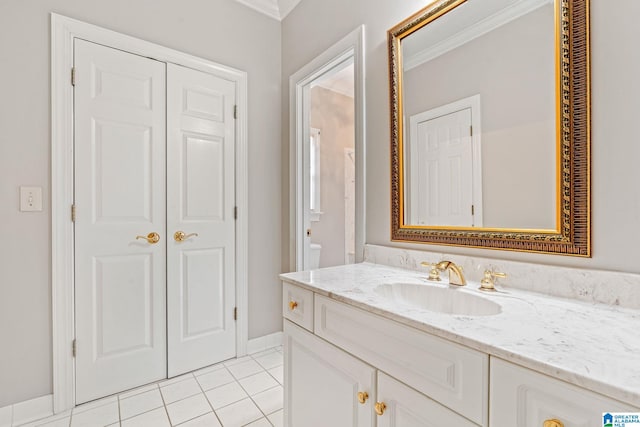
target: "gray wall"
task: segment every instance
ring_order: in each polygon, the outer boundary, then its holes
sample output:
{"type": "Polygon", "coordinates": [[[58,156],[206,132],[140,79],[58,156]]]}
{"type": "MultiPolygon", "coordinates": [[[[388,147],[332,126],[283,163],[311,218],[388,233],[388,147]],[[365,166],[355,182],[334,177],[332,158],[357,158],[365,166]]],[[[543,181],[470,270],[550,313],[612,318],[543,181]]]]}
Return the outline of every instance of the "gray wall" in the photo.
{"type": "MultiPolygon", "coordinates": [[[[589,259],[561,256],[451,247],[446,247],[446,252],[549,264],[640,273],[636,244],[640,239],[640,193],[637,186],[640,181],[640,170],[637,166],[640,155],[640,146],[637,142],[636,114],[640,109],[637,78],[640,73],[640,59],[634,55],[634,40],[640,39],[640,29],[635,20],[640,14],[640,2],[633,0],[619,0],[613,5],[607,0],[591,0],[592,129],[592,229],[593,257],[589,259]]],[[[360,24],[366,25],[366,68],[367,220],[366,239],[368,243],[442,252],[445,248],[441,246],[390,243],[390,198],[389,109],[386,31],[401,20],[423,7],[425,1],[411,0],[400,2],[388,0],[305,0],[283,21],[283,84],[296,71],[360,24]]],[[[288,133],[288,90],[285,84],[283,96],[283,132],[288,133]]],[[[288,181],[288,156],[285,145],[283,149],[283,189],[288,181]]],[[[283,208],[288,207],[288,201],[283,199],[283,208]]]]}
{"type": "Polygon", "coordinates": [[[281,236],[280,223],[281,173],[280,169],[281,31],[280,23],[231,0],[193,0],[186,2],[167,0],[1,0],[0,8],[0,233],[3,241],[0,250],[0,407],[52,393],[50,241],[51,230],[50,223],[50,12],[55,12],[160,44],[246,71],[249,77],[249,196],[250,206],[249,217],[249,337],[256,337],[281,330],[279,281],[281,236]],[[39,213],[19,213],[18,208],[18,189],[20,185],[42,186],[44,190],[44,211],[39,213]]]}
{"type": "MultiPolygon", "coordinates": [[[[550,229],[556,229],[556,177],[555,90],[554,9],[553,4],[547,4],[476,39],[405,72],[403,77],[404,91],[403,95],[405,123],[414,115],[479,93],[481,101],[482,191],[483,227],[550,229]]],[[[408,127],[405,131],[405,141],[410,142],[408,127]]],[[[419,31],[428,31],[428,26],[419,31]]]]}
{"type": "Polygon", "coordinates": [[[311,223],[312,232],[311,241],[322,245],[320,260],[320,268],[345,264],[345,175],[344,148],[354,148],[354,107],[353,98],[338,93],[321,87],[314,87],[311,91],[311,100],[310,123],[311,127],[319,129],[321,133],[320,159],[321,163],[321,208],[322,214],[319,221],[311,223]]]}

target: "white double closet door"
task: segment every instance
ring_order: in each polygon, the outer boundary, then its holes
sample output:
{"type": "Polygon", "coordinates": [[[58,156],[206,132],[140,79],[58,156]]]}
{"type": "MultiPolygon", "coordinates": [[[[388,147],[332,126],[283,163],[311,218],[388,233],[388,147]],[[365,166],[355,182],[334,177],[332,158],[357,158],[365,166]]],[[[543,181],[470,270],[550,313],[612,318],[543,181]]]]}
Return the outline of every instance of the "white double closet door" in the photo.
{"type": "Polygon", "coordinates": [[[235,356],[235,227],[234,212],[235,188],[235,126],[233,114],[236,92],[235,83],[203,72],[154,60],[82,40],[75,40],[75,119],[75,297],[76,353],[76,402],[81,403],[212,364],[235,356]]]}

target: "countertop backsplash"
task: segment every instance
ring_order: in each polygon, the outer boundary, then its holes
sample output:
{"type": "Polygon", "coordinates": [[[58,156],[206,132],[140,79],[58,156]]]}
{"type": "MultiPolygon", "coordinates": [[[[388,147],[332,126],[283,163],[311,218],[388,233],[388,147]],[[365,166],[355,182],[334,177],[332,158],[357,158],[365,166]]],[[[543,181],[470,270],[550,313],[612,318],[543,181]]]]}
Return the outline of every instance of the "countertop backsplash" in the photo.
{"type": "Polygon", "coordinates": [[[586,302],[598,303],[640,310],[640,275],[629,273],[561,267],[539,264],[446,254],[446,252],[432,252],[373,245],[365,245],[364,262],[425,272],[425,276],[429,273],[426,267],[421,266],[421,262],[426,261],[432,263],[447,259],[463,267],[464,274],[468,281],[479,283],[483,276],[484,270],[488,268],[507,273],[507,278],[497,280],[496,287],[513,288],[564,298],[574,299],[586,302]]]}

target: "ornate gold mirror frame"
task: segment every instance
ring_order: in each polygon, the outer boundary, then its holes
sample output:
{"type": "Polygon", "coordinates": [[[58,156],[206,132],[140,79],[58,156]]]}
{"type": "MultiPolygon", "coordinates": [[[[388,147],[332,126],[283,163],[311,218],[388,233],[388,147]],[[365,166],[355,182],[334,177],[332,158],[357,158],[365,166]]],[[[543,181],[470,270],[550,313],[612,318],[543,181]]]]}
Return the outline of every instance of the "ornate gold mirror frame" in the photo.
{"type": "Polygon", "coordinates": [[[411,242],[569,255],[590,257],[590,99],[589,48],[589,0],[556,0],[556,68],[557,186],[557,230],[500,229],[409,225],[404,223],[403,156],[402,52],[401,43],[403,38],[467,1],[475,0],[437,0],[388,31],[391,115],[391,223],[391,240],[396,241],[411,242]]]}

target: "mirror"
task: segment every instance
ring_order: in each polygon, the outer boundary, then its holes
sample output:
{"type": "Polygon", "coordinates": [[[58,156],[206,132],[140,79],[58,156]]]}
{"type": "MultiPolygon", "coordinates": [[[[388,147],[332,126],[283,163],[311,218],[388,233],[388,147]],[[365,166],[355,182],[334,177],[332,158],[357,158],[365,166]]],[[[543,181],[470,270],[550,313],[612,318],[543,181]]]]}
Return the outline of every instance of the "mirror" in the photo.
{"type": "Polygon", "coordinates": [[[586,256],[590,256],[589,213],[589,93],[588,0],[574,1],[556,0],[438,0],[388,31],[391,93],[392,177],[392,240],[481,247],[586,256]]]}

